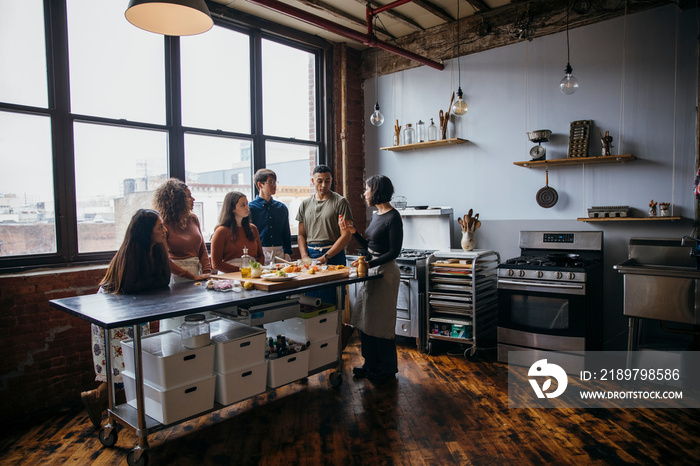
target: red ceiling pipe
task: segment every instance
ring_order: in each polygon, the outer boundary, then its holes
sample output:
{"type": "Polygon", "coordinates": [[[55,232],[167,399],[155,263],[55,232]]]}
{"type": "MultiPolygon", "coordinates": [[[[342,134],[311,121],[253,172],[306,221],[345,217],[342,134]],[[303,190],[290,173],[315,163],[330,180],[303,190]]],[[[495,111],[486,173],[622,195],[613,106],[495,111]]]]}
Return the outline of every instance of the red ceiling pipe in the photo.
{"type": "Polygon", "coordinates": [[[433,68],[439,70],[444,70],[444,65],[409,51],[403,49],[378,39],[372,34],[364,34],[351,29],[305,11],[275,0],[248,0],[249,2],[261,5],[286,14],[292,17],[325,29],[329,31],[372,47],[377,47],[433,68]]]}

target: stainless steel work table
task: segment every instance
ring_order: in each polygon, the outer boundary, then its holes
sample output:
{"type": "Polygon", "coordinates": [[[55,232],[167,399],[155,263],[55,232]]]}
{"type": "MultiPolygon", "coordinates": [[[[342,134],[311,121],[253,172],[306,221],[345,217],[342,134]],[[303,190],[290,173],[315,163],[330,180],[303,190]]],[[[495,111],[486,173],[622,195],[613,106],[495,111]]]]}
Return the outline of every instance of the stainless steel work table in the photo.
{"type": "MultiPolygon", "coordinates": [[[[128,465],[145,465],[148,461],[147,451],[148,447],[147,437],[148,433],[168,427],[145,415],[143,384],[143,371],[141,353],[141,334],[139,325],[158,320],[206,311],[221,311],[234,306],[250,306],[279,301],[289,296],[331,287],[336,287],[339,317],[338,322],[340,336],[342,323],[342,290],[345,285],[382,278],[382,274],[364,277],[347,278],[278,291],[265,291],[253,290],[237,292],[218,292],[206,289],[204,282],[198,287],[192,282],[176,283],[167,288],[131,295],[95,294],[51,300],[51,306],[103,328],[108,341],[110,329],[133,325],[134,360],[136,392],[136,409],[125,403],[116,407],[112,378],[110,345],[106,345],[106,365],[109,407],[107,424],[100,430],[99,439],[104,446],[113,446],[117,441],[118,420],[134,429],[137,439],[137,445],[127,456],[128,465]]],[[[319,368],[315,373],[337,366],[337,370],[330,378],[332,385],[337,388],[342,382],[342,345],[338,345],[338,361],[331,366],[319,368]]],[[[214,408],[195,417],[220,409],[225,406],[216,404],[214,408]]]]}

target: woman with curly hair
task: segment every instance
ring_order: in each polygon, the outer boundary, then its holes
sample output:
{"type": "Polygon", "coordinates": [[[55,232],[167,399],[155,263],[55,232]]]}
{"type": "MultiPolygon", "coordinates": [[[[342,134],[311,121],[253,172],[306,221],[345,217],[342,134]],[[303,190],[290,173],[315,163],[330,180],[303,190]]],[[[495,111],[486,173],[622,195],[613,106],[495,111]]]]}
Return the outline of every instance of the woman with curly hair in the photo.
{"type": "Polygon", "coordinates": [[[237,272],[240,268],[240,258],[243,254],[243,248],[246,247],[250,256],[260,263],[264,263],[263,249],[257,227],[250,222],[250,211],[246,196],[240,192],[233,191],[226,194],[220,215],[219,222],[212,237],[211,246],[211,255],[214,268],[224,273],[237,272]]]}
{"type": "Polygon", "coordinates": [[[155,190],[153,202],[155,209],[159,212],[168,231],[167,238],[168,253],[171,260],[170,266],[173,276],[172,282],[206,280],[212,270],[210,260],[198,218],[192,211],[194,203],[194,199],[188,186],[182,180],[172,178],[155,190]]]}
{"type": "MultiPolygon", "coordinates": [[[[148,209],[140,209],[133,216],[128,227],[122,244],[110,263],[105,276],[101,281],[98,293],[131,294],[158,288],[164,288],[168,286],[171,274],[165,240],[167,231],[158,212],[148,209]]],[[[96,428],[100,427],[107,400],[106,354],[105,335],[104,329],[92,324],[92,337],[93,361],[97,381],[102,382],[98,388],[81,393],[81,398],[91,421],[96,428]]],[[[114,382],[119,385],[123,383],[121,372],[124,367],[121,345],[122,340],[133,337],[132,327],[112,328],[109,343],[112,352],[111,367],[114,382]]],[[[124,401],[123,387],[119,386],[117,393],[117,402],[124,401]]],[[[148,325],[141,325],[141,335],[149,334],[148,325]]]]}

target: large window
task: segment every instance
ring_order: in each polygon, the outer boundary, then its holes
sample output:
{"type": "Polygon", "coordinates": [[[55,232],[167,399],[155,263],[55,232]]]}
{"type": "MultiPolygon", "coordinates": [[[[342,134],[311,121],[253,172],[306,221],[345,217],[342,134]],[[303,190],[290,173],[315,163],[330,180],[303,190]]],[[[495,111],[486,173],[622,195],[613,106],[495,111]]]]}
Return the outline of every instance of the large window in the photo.
{"type": "Polygon", "coordinates": [[[127,224],[137,208],[151,208],[154,189],[171,176],[186,180],[196,200],[195,209],[208,242],[218,221],[222,201],[227,191],[242,191],[252,200],[256,195],[251,176],[262,166],[276,170],[280,182],[276,198],[289,206],[292,230],[296,233],[295,214],[301,199],[310,195],[310,172],[317,163],[324,162],[327,125],[324,113],[326,46],[321,40],[294,33],[286,37],[283,30],[250,17],[244,25],[220,5],[213,29],[201,35],[178,38],[148,33],[129,24],[124,17],[125,2],[110,0],[0,0],[0,64],[0,128],[0,268],[108,260],[122,241],[127,224]]]}

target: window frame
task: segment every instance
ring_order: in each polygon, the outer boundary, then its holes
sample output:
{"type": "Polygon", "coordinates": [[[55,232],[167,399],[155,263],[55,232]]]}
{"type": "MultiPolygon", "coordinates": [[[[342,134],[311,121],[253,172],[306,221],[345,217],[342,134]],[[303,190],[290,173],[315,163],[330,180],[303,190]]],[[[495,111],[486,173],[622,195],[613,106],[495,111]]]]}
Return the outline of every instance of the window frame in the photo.
{"type": "Polygon", "coordinates": [[[75,114],[70,112],[70,84],[68,55],[67,0],[43,0],[45,41],[47,68],[48,108],[41,108],[0,102],[0,111],[48,116],[51,124],[56,239],[57,251],[52,253],[21,255],[0,257],[0,274],[31,268],[64,266],[101,263],[111,260],[115,251],[79,253],[76,205],[76,186],[74,156],[74,122],[82,122],[131,128],[164,131],[168,132],[168,176],[185,180],[184,138],[186,133],[251,140],[253,147],[250,178],[251,184],[256,170],[265,166],[266,141],[317,146],[318,163],[329,164],[328,154],[333,142],[332,126],[328,119],[330,97],[332,93],[331,83],[332,45],[325,40],[230,9],[218,3],[207,2],[216,26],[227,28],[250,36],[251,134],[182,126],[181,116],[180,37],[163,36],[165,68],[166,116],[164,125],[75,114]],[[315,55],[316,134],[314,141],[265,135],[263,131],[261,66],[262,39],[271,40],[315,55]]]}

